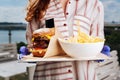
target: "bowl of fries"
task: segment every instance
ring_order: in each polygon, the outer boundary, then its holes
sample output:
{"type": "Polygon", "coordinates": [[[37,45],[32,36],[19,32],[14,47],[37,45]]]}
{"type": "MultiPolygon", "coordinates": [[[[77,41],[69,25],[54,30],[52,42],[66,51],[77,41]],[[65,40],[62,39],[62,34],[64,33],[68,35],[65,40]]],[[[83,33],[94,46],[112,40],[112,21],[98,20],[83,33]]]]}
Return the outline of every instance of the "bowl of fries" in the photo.
{"type": "Polygon", "coordinates": [[[59,42],[62,48],[66,53],[67,55],[73,57],[73,58],[88,57],[94,57],[101,52],[102,49],[104,45],[105,40],[98,37],[96,37],[88,36],[87,34],[79,32],[78,36],[72,37],[71,37],[66,40],[59,38],[58,37],[58,42],[59,42]]]}

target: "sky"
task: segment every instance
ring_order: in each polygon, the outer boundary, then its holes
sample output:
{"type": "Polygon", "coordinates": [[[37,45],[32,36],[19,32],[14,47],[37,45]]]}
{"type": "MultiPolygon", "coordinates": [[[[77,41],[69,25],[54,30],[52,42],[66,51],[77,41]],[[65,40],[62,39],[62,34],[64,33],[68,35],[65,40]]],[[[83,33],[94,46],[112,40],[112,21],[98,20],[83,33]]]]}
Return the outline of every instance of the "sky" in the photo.
{"type": "MultiPolygon", "coordinates": [[[[26,13],[25,8],[26,10],[27,2],[29,0],[0,0],[0,22],[23,22],[24,24],[25,20],[24,19],[26,14],[24,13],[26,13]]],[[[104,6],[104,11],[105,13],[104,17],[105,15],[105,22],[110,22],[114,21],[116,22],[120,22],[120,0],[101,0],[104,6]]]]}
{"type": "Polygon", "coordinates": [[[26,9],[27,3],[28,0],[0,0],[0,22],[23,22],[24,23],[25,22],[24,18],[25,18],[26,9]]]}
{"type": "Polygon", "coordinates": [[[103,16],[105,16],[105,20],[106,22],[110,22],[115,21],[116,22],[120,22],[120,0],[101,0],[104,6],[104,11],[105,15],[103,16]]]}

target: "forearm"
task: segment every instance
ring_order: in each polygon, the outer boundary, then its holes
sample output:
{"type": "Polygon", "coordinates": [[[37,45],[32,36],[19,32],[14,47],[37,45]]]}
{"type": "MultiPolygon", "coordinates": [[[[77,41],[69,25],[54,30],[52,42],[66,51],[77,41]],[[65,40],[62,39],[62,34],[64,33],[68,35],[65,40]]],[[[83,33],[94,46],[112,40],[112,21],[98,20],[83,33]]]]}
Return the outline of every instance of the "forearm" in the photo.
{"type": "Polygon", "coordinates": [[[44,25],[42,23],[38,22],[34,21],[36,20],[31,20],[33,21],[29,22],[26,28],[26,39],[28,46],[28,47],[32,47],[32,35],[34,31],[42,27],[44,25]]]}

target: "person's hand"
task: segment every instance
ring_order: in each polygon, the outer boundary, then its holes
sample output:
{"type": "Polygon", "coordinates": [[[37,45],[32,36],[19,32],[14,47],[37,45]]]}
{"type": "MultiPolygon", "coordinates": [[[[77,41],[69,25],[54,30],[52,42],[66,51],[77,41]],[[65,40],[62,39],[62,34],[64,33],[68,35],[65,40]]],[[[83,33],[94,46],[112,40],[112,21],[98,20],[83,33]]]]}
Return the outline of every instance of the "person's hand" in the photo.
{"type": "Polygon", "coordinates": [[[50,34],[48,35],[54,35],[55,33],[54,28],[42,28],[37,30],[36,30],[32,33],[34,34],[38,34],[42,35],[42,34],[46,35],[50,34]]]}
{"type": "Polygon", "coordinates": [[[107,45],[105,45],[102,50],[101,53],[106,54],[104,55],[110,56],[110,47],[107,45]]]}

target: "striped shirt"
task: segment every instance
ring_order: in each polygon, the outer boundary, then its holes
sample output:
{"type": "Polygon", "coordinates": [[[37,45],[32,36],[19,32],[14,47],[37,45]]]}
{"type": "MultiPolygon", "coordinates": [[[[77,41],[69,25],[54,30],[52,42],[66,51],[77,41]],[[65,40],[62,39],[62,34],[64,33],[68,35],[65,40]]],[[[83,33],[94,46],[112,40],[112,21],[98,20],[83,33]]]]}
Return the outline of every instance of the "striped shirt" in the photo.
{"type": "MultiPolygon", "coordinates": [[[[66,38],[70,36],[74,36],[77,35],[78,31],[78,27],[80,27],[80,30],[84,32],[89,35],[96,36],[103,38],[104,38],[104,11],[102,3],[98,0],[69,0],[66,7],[66,10],[64,11],[60,2],[58,1],[60,0],[51,0],[51,1],[48,8],[46,12],[46,14],[42,20],[41,18],[41,22],[35,22],[35,20],[33,20],[29,23],[28,24],[26,32],[26,37],[29,45],[30,43],[31,45],[31,36],[33,31],[42,27],[46,27],[45,24],[45,20],[49,19],[54,18],[55,24],[56,29],[57,27],[57,31],[60,37],[66,38]]],[[[78,73],[75,71],[75,67],[74,62],[39,62],[36,67],[34,78],[34,80],[77,80],[75,75],[77,75],[74,73],[78,73]]],[[[93,78],[92,80],[94,80],[93,78]]]]}

